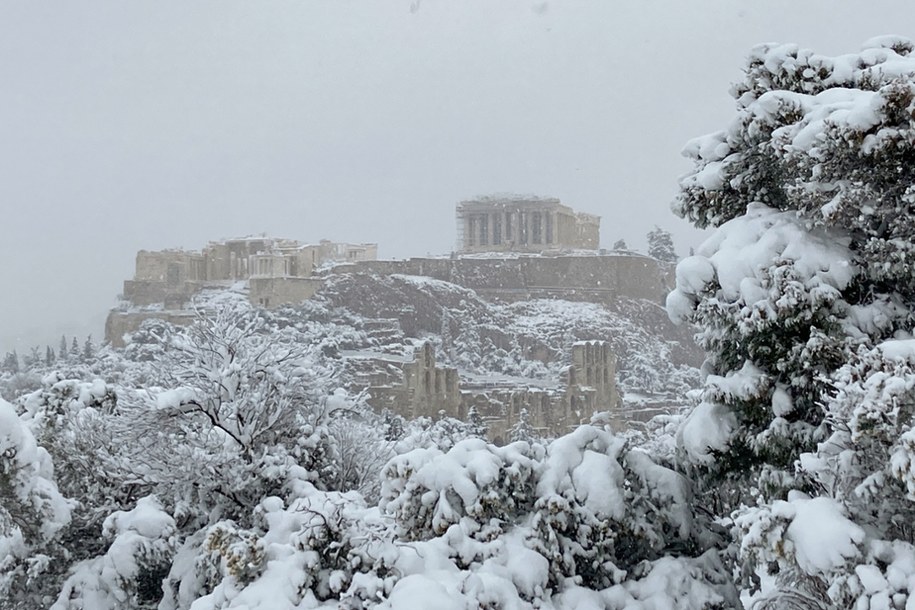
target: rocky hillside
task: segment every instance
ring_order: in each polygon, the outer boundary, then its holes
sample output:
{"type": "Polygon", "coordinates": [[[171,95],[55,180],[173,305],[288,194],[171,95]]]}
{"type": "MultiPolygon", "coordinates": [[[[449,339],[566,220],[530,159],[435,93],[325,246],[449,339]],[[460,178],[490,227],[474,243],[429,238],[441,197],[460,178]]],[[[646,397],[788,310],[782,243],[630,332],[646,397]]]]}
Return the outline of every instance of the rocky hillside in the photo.
{"type": "Polygon", "coordinates": [[[698,380],[698,370],[703,357],[686,329],[672,325],[661,305],[646,300],[620,299],[612,308],[597,304],[551,299],[496,303],[483,300],[474,291],[446,282],[418,276],[396,275],[387,276],[359,273],[332,276],[316,299],[329,309],[342,310],[370,325],[385,329],[384,333],[368,333],[374,347],[395,352],[412,339],[426,339],[435,343],[438,361],[457,367],[462,374],[487,375],[507,375],[538,380],[557,378],[568,362],[571,343],[584,340],[609,341],[619,360],[619,382],[630,401],[651,397],[663,401],[674,401],[698,380]]]}

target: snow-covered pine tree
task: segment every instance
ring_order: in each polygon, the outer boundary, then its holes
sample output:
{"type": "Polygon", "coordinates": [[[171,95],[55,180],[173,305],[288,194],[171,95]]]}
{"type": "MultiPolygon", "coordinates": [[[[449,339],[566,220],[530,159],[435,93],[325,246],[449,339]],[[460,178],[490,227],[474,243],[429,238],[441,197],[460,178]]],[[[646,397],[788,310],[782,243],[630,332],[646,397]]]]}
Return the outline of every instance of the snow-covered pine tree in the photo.
{"type": "Polygon", "coordinates": [[[473,436],[481,438],[485,438],[487,431],[487,427],[485,421],[474,404],[467,412],[467,417],[466,421],[470,428],[471,434],[473,436]]]}
{"type": "Polygon", "coordinates": [[[613,250],[628,250],[628,248],[627,244],[625,240],[621,238],[614,242],[613,247],[612,245],[613,250]]]}
{"type": "Polygon", "coordinates": [[[20,608],[37,607],[41,598],[31,590],[39,588],[30,581],[40,577],[50,560],[47,548],[70,522],[73,503],[60,493],[54,479],[54,466],[48,452],[40,446],[27,426],[23,424],[12,405],[0,398],[0,558],[0,608],[20,608]]]}
{"type": "Polygon", "coordinates": [[[888,339],[911,337],[915,307],[915,161],[915,44],[895,36],[870,40],[861,53],[828,58],[792,45],[763,45],[751,52],[744,81],[733,88],[738,114],[726,130],[694,140],[685,148],[696,169],[684,178],[673,210],[699,227],[718,227],[712,237],[677,267],[677,289],[667,298],[671,317],[695,323],[708,356],[702,400],[679,430],[680,446],[689,464],[697,468],[712,507],[724,516],[745,502],[757,505],[734,513],[743,554],[762,570],[777,563],[781,588],[768,597],[768,607],[863,607],[891,597],[897,605],[906,599],[887,567],[914,561],[911,530],[894,525],[910,508],[901,509],[911,466],[906,457],[910,376],[873,349],[888,339]],[[814,523],[821,534],[814,539],[807,535],[814,523]],[[866,501],[876,490],[881,501],[866,501]]]}
{"type": "Polygon", "coordinates": [[[509,442],[515,442],[519,441],[530,442],[535,439],[535,433],[533,428],[530,423],[530,416],[527,408],[522,408],[518,416],[518,421],[513,425],[509,431],[509,442]]]}
{"type": "Polygon", "coordinates": [[[672,238],[670,233],[656,225],[654,229],[647,234],[648,246],[648,254],[660,261],[667,262],[676,262],[678,258],[675,252],[672,238]]]}
{"type": "Polygon", "coordinates": [[[78,343],[75,335],[72,339],[69,351],[69,358],[76,360],[80,359],[80,351],[78,343]]]}
{"type": "MultiPolygon", "coordinates": [[[[61,378],[57,373],[44,375],[39,389],[21,397],[18,402],[22,410],[21,421],[53,464],[53,476],[59,493],[74,500],[70,521],[58,534],[52,544],[33,551],[24,561],[32,566],[25,574],[12,573],[19,586],[27,589],[37,598],[57,595],[63,582],[75,564],[104,552],[108,542],[100,536],[104,520],[114,511],[132,506],[144,484],[123,466],[123,458],[128,454],[118,433],[117,398],[114,388],[100,381],[88,382],[61,378]]],[[[0,608],[6,608],[0,600],[0,608]]]]}
{"type": "Polygon", "coordinates": [[[32,346],[29,351],[27,355],[23,357],[23,363],[27,369],[33,368],[40,365],[42,361],[41,351],[39,346],[32,346]]]}
{"type": "Polygon", "coordinates": [[[66,339],[65,335],[62,335],[60,341],[57,353],[58,357],[61,361],[67,360],[69,356],[69,352],[68,343],[66,339]]]}
{"type": "Polygon", "coordinates": [[[96,348],[92,340],[91,334],[87,336],[87,337],[83,345],[82,352],[82,358],[84,362],[90,362],[94,357],[96,348]]]}
{"type": "MultiPolygon", "coordinates": [[[[385,468],[380,508],[395,521],[398,534],[418,554],[445,554],[459,571],[454,577],[462,582],[475,573],[489,583],[506,576],[517,584],[500,595],[499,607],[549,606],[543,602],[551,596],[553,608],[584,607],[592,592],[614,590],[609,606],[594,596],[594,607],[642,607],[643,595],[664,607],[731,608],[737,603],[733,588],[725,579],[713,552],[703,553],[714,534],[692,518],[690,485],[685,478],[653,461],[646,452],[628,448],[625,441],[608,430],[586,424],[548,444],[517,442],[498,448],[480,439],[465,439],[446,452],[432,447],[420,448],[392,459],[385,468]],[[643,588],[635,582],[650,575],[656,584],[643,588]],[[658,581],[664,571],[676,576],[665,586],[658,581]],[[579,595],[567,600],[557,597],[574,590],[579,595]],[[515,605],[516,595],[528,603],[515,605]],[[487,574],[496,565],[498,572],[487,574]]],[[[486,607],[490,588],[463,587],[456,595],[469,597],[467,607],[486,607]]],[[[393,595],[391,608],[408,599],[393,595]]],[[[411,580],[435,578],[417,574],[411,580]]]]}
{"type": "Polygon", "coordinates": [[[386,408],[382,413],[383,436],[385,441],[392,442],[400,440],[403,436],[405,432],[405,421],[403,417],[386,408]]]}
{"type": "Polygon", "coordinates": [[[20,370],[20,365],[18,353],[14,350],[5,354],[2,364],[2,370],[7,373],[14,374],[18,373],[20,370]]]}
{"type": "Polygon", "coordinates": [[[404,422],[404,428],[396,445],[396,453],[403,453],[416,448],[433,446],[443,451],[447,451],[460,441],[470,438],[479,438],[479,432],[473,424],[449,416],[443,411],[439,411],[436,419],[421,417],[404,422]]]}

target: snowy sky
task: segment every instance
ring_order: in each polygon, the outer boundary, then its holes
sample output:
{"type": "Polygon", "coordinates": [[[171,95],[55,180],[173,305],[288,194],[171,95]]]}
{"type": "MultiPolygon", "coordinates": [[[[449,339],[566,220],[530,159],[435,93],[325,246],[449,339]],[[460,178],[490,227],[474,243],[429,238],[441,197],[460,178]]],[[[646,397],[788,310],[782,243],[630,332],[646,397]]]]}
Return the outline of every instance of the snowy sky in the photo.
{"type": "Polygon", "coordinates": [[[766,41],[796,42],[826,54],[856,51],[866,38],[887,33],[915,36],[915,15],[907,1],[809,1],[481,0],[289,1],[187,0],[62,2],[6,0],[0,2],[0,349],[56,342],[62,332],[100,335],[104,316],[132,272],[137,249],[198,248],[209,240],[263,232],[299,240],[376,241],[384,258],[448,252],[454,244],[454,203],[474,195],[505,191],[556,196],[577,209],[601,215],[604,246],[624,236],[631,246],[644,249],[644,235],[656,224],[672,231],[681,254],[702,236],[668,212],[678,176],[690,167],[678,154],[688,138],[723,127],[733,114],[727,86],[739,77],[744,55],[753,44],[766,41]]]}

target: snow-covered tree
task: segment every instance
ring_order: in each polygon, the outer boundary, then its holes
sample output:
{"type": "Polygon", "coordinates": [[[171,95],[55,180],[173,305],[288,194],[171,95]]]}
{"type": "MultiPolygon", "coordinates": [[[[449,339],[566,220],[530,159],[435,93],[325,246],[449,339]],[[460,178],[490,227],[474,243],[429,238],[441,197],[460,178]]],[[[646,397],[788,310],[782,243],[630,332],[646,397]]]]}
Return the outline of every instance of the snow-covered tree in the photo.
{"type": "MultiPolygon", "coordinates": [[[[466,421],[469,426],[471,436],[482,438],[486,436],[487,428],[485,421],[474,404],[473,404],[467,412],[466,421]]],[[[446,418],[443,411],[440,415],[442,419],[446,418]]]]}
{"type": "Polygon", "coordinates": [[[42,360],[41,351],[39,346],[32,346],[29,350],[28,354],[23,357],[23,362],[26,369],[30,369],[39,366],[42,360]]]}
{"type": "Polygon", "coordinates": [[[0,606],[19,604],[25,608],[40,603],[40,596],[34,595],[42,578],[41,574],[51,559],[46,549],[70,522],[73,503],[61,494],[55,482],[53,463],[47,451],[39,445],[29,429],[20,419],[12,405],[0,398],[0,606]]]}
{"type": "Polygon", "coordinates": [[[20,364],[19,357],[15,349],[12,351],[6,353],[2,362],[2,371],[13,374],[20,372],[20,364]]]}
{"type": "Polygon", "coordinates": [[[62,586],[58,597],[50,610],[81,610],[89,607],[99,610],[113,610],[149,607],[162,598],[162,581],[167,573],[174,553],[176,523],[153,495],[139,499],[135,507],[128,511],[117,511],[106,518],[101,534],[108,544],[104,554],[78,563],[62,586]]]}
{"type": "MultiPolygon", "coordinates": [[[[19,399],[21,428],[31,434],[49,464],[54,463],[53,479],[37,470],[24,480],[37,489],[45,476],[62,495],[78,501],[52,540],[25,546],[0,567],[0,583],[17,592],[13,600],[58,599],[55,608],[148,608],[158,603],[171,570],[178,574],[175,594],[162,602],[184,608],[216,587],[224,577],[253,579],[258,573],[258,537],[270,529],[258,516],[258,507],[268,498],[290,503],[304,495],[324,501],[324,489],[358,489],[370,498],[378,494],[380,470],[392,451],[360,398],[340,390],[340,371],[335,359],[327,359],[319,335],[334,332],[334,325],[313,324],[307,331],[249,307],[227,307],[202,317],[189,329],[147,324],[143,349],[124,351],[141,357],[155,352],[155,359],[126,363],[118,354],[104,353],[101,361],[122,379],[146,379],[145,388],[111,387],[101,381],[84,382],[46,374],[41,389],[19,399]]],[[[321,530],[315,530],[315,552],[328,552],[321,530]]],[[[49,518],[22,517],[36,527],[49,518]]],[[[1,432],[17,430],[4,421],[1,432]]],[[[374,569],[366,556],[363,571],[374,569]]]]}
{"type": "Polygon", "coordinates": [[[165,338],[169,347],[157,362],[154,378],[163,389],[133,395],[127,416],[137,461],[143,464],[143,478],[154,482],[161,495],[165,486],[172,490],[161,499],[182,498],[198,503],[198,510],[206,512],[218,505],[223,513],[245,521],[260,498],[281,491],[297,473],[312,481],[326,476],[325,469],[332,469],[332,443],[326,426],[330,418],[355,408],[356,404],[334,386],[334,370],[323,363],[314,346],[302,342],[291,327],[281,331],[265,332],[265,320],[250,309],[228,307],[200,317],[189,329],[177,331],[165,338]],[[201,481],[198,474],[201,468],[211,473],[206,481],[201,481]]]}
{"type": "Polygon", "coordinates": [[[404,436],[406,423],[403,417],[385,408],[382,414],[383,438],[389,442],[395,442],[399,440],[404,436]]]}
{"type": "Polygon", "coordinates": [[[904,493],[908,370],[886,359],[885,340],[912,336],[915,286],[911,271],[915,256],[915,137],[915,44],[895,36],[870,40],[860,53],[828,58],[792,45],[764,45],[752,51],[744,80],[733,88],[738,114],[726,130],[694,140],[686,147],[696,169],[684,178],[674,210],[700,227],[718,227],[713,236],[677,267],[677,288],[667,299],[672,317],[695,323],[708,357],[703,398],[678,431],[685,462],[695,469],[716,511],[733,511],[741,552],[759,570],[778,565],[779,589],[763,601],[773,607],[833,608],[905,603],[888,567],[914,561],[912,532],[897,525],[909,511],[904,493]]]}
{"type": "Polygon", "coordinates": [[[660,261],[667,262],[676,262],[678,258],[675,252],[671,234],[667,231],[655,225],[655,228],[647,234],[648,248],[649,255],[660,261]]]}
{"type": "Polygon", "coordinates": [[[113,388],[101,381],[87,382],[61,378],[59,374],[53,373],[44,377],[40,389],[20,398],[24,419],[32,433],[53,459],[57,483],[62,492],[80,502],[80,508],[73,517],[98,526],[110,512],[121,509],[137,499],[124,487],[113,462],[118,450],[117,430],[112,427],[112,416],[116,415],[118,398],[113,388]]]}
{"type": "MultiPolygon", "coordinates": [[[[799,457],[798,468],[807,492],[791,491],[785,502],[776,501],[743,512],[736,521],[741,539],[741,553],[748,566],[777,565],[778,572],[793,579],[784,585],[803,583],[808,592],[816,593],[823,607],[878,607],[886,598],[911,605],[915,595],[899,579],[915,576],[915,541],[911,524],[915,516],[915,449],[911,419],[915,409],[915,343],[911,340],[889,340],[872,349],[862,347],[856,356],[833,375],[835,388],[825,408],[831,435],[814,450],[799,457]],[[818,535],[810,536],[814,527],[818,535]]],[[[783,586],[769,601],[773,608],[791,597],[792,586],[783,586]]]]}
{"type": "MultiPolygon", "coordinates": [[[[0,567],[0,575],[13,579],[13,588],[27,589],[33,600],[56,597],[69,570],[76,563],[105,551],[107,542],[101,535],[103,521],[113,512],[134,505],[142,488],[134,479],[125,475],[128,471],[122,464],[122,444],[112,423],[116,416],[116,396],[111,388],[99,380],[91,383],[62,379],[56,374],[45,375],[39,389],[19,398],[20,423],[29,433],[53,467],[53,480],[60,493],[72,501],[68,520],[52,539],[40,547],[32,547],[20,564],[28,569],[18,569],[14,566],[7,572],[0,567]]],[[[26,607],[35,607],[36,601],[26,607]]]]}
{"type": "Polygon", "coordinates": [[[380,474],[383,467],[394,454],[394,441],[385,439],[386,435],[379,433],[376,419],[343,416],[330,421],[329,432],[333,439],[334,453],[334,480],[329,487],[338,490],[357,490],[367,502],[377,502],[380,491],[380,474]]]}
{"type": "Polygon", "coordinates": [[[57,354],[60,360],[66,360],[69,356],[70,353],[65,335],[62,335],[60,341],[58,349],[57,354]]]}
{"type": "Polygon", "coordinates": [[[92,340],[92,336],[88,335],[83,345],[81,355],[83,362],[90,362],[93,358],[96,352],[96,348],[92,340]]]}
{"type": "Polygon", "coordinates": [[[518,416],[518,421],[510,428],[508,437],[510,442],[519,442],[517,441],[531,442],[535,439],[536,435],[534,430],[530,423],[530,414],[526,408],[522,408],[518,416]]]}
{"type": "Polygon", "coordinates": [[[624,250],[628,250],[627,244],[625,240],[621,238],[614,242],[612,249],[617,250],[623,251],[624,250]]]}

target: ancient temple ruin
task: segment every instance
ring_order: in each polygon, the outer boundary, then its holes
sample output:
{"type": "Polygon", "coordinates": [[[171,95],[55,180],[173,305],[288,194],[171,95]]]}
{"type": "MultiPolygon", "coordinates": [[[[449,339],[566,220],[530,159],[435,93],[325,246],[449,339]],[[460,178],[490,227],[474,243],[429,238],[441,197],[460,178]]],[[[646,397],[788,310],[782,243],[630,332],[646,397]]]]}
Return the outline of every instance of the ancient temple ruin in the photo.
{"type": "Polygon", "coordinates": [[[599,248],[599,216],[578,212],[561,203],[559,199],[514,196],[504,197],[484,197],[459,203],[456,209],[458,236],[458,251],[462,253],[493,252],[544,252],[554,250],[595,250],[599,248]]]}
{"type": "Polygon", "coordinates": [[[409,419],[420,417],[438,418],[440,412],[465,421],[473,409],[485,424],[489,438],[498,444],[508,442],[511,428],[526,410],[531,428],[543,436],[559,435],[589,420],[594,412],[615,410],[620,404],[616,384],[617,358],[606,341],[582,341],[572,344],[569,364],[559,379],[539,380],[515,378],[503,375],[480,377],[460,375],[457,369],[436,363],[434,346],[428,342],[420,342],[410,355],[388,354],[365,350],[344,351],[343,356],[354,378],[354,386],[368,391],[369,404],[377,411],[388,410],[409,419]]]}

